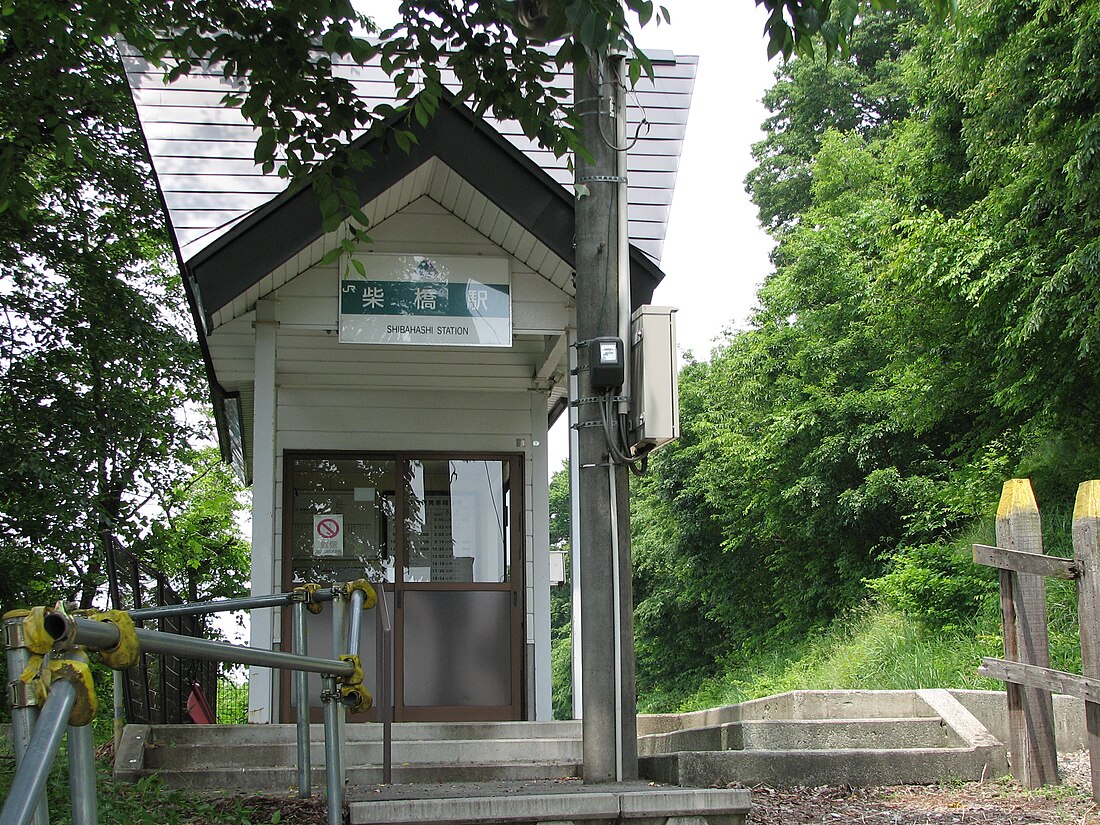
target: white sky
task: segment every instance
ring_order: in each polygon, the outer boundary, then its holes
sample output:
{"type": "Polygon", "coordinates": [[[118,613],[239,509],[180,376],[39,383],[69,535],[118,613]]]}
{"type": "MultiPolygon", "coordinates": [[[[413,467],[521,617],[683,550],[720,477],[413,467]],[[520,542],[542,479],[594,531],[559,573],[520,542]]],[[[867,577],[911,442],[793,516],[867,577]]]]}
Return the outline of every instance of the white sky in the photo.
{"type": "Polygon", "coordinates": [[[731,324],[742,325],[755,302],[755,291],[769,270],[770,240],[758,226],[755,207],[744,190],[744,178],[753,165],[750,146],[763,137],[759,127],[767,114],[760,101],[773,76],[774,65],[768,65],[763,29],[766,15],[749,0],[727,0],[721,3],[703,3],[698,0],[665,0],[673,21],[670,26],[647,26],[637,34],[641,47],[670,49],[678,54],[699,55],[699,64],[662,263],[667,276],[657,291],[653,303],[678,307],[677,330],[682,352],[690,350],[700,359],[707,359],[716,337],[731,324]]]}

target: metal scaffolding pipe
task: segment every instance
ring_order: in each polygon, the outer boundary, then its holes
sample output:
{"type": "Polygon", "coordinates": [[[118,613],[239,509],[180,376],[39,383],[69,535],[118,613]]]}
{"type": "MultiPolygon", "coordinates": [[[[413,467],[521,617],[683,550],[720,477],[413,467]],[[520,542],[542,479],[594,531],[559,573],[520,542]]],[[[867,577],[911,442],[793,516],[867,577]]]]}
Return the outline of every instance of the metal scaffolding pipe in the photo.
{"type": "Polygon", "coordinates": [[[125,672],[121,670],[112,670],[112,694],[113,736],[114,752],[118,752],[125,725],[124,679],[127,678],[125,672]]]}
{"type": "MultiPolygon", "coordinates": [[[[348,677],[354,673],[354,665],[349,662],[305,656],[279,651],[271,651],[138,628],[134,631],[142,653],[159,653],[204,660],[308,671],[336,677],[348,677]]],[[[70,644],[103,650],[111,650],[119,644],[120,636],[118,627],[109,622],[101,622],[52,612],[44,620],[44,628],[56,640],[66,639],[70,644]]]]}
{"type": "MultiPolygon", "coordinates": [[[[295,602],[295,593],[275,593],[268,595],[173,605],[167,605],[136,609],[128,611],[130,615],[135,621],[183,616],[202,615],[214,613],[283,606],[295,602]]],[[[310,600],[316,603],[332,601],[332,589],[314,591],[310,600]]]]}
{"type": "Polygon", "coordinates": [[[351,595],[348,636],[346,653],[358,656],[360,652],[360,639],[362,623],[362,617],[366,593],[360,589],[355,589],[351,595]]]}
{"type": "MultiPolygon", "coordinates": [[[[295,673],[295,692],[297,747],[298,797],[302,799],[311,797],[310,712],[308,690],[308,673],[298,669],[295,673]]],[[[293,604],[292,613],[294,652],[302,656],[307,655],[306,607],[304,602],[297,601],[293,604]]]]}
{"type": "Polygon", "coordinates": [[[345,592],[341,591],[334,594],[332,609],[333,641],[332,656],[337,657],[347,652],[347,628],[346,619],[347,605],[345,592]]]}
{"type": "Polygon", "coordinates": [[[376,587],[379,612],[376,627],[376,657],[378,714],[383,726],[383,784],[392,784],[392,726],[393,710],[392,687],[392,658],[393,654],[392,629],[384,584],[377,582],[376,587]]]}
{"type": "Polygon", "coordinates": [[[80,726],[67,726],[67,744],[70,778],[70,795],[72,810],[72,825],[97,825],[97,800],[94,755],[93,733],[91,724],[80,726]]]}
{"type": "MultiPolygon", "coordinates": [[[[347,617],[348,595],[347,584],[334,585],[333,592],[332,614],[333,628],[333,658],[338,657],[347,652],[347,640],[348,636],[347,617]]],[[[336,715],[339,732],[337,739],[341,754],[339,762],[341,769],[340,777],[341,787],[344,779],[342,753],[342,744],[346,727],[346,714],[344,706],[341,702],[337,707],[336,715]]]]}
{"type": "MultiPolygon", "coordinates": [[[[14,694],[14,690],[28,691],[27,686],[18,680],[29,664],[30,652],[24,645],[22,634],[23,616],[13,616],[4,620],[7,671],[9,675],[9,697],[12,701],[11,715],[12,719],[12,736],[15,754],[15,765],[17,772],[22,763],[34,728],[38,718],[38,708],[34,698],[29,692],[25,696],[17,698],[14,694]]],[[[42,794],[36,807],[34,819],[35,825],[49,825],[47,798],[42,794]]]]}
{"type": "Polygon", "coordinates": [[[340,696],[334,677],[324,675],[322,679],[323,686],[321,696],[324,707],[327,807],[329,825],[343,825],[343,806],[344,792],[342,750],[340,736],[339,714],[342,707],[340,703],[340,696]]]}
{"type": "Polygon", "coordinates": [[[53,683],[33,731],[22,762],[14,778],[0,814],[0,825],[30,825],[65,731],[70,712],[75,702],[77,689],[72,682],[60,680],[53,683]]]}

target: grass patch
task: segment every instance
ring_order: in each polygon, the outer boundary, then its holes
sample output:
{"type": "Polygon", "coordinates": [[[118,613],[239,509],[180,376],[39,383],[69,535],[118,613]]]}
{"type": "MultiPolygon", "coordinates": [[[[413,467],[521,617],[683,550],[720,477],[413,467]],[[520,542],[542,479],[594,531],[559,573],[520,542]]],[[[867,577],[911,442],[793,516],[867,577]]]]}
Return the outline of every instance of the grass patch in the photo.
{"type": "MultiPolygon", "coordinates": [[[[132,783],[116,783],[111,776],[111,754],[109,746],[98,748],[96,761],[98,822],[102,825],[231,825],[293,825],[323,821],[324,800],[277,800],[228,797],[216,798],[192,792],[166,788],[157,775],[132,783]]],[[[72,825],[67,753],[63,744],[45,784],[51,825],[72,825]]],[[[9,742],[0,746],[0,797],[7,798],[15,772],[14,752],[9,742]]]]}
{"type": "MultiPolygon", "coordinates": [[[[675,690],[639,697],[639,709],[644,712],[690,711],[740,702],[793,690],[861,689],[868,690],[909,690],[927,688],[1004,690],[1003,683],[979,677],[976,671],[983,658],[1004,656],[998,589],[995,583],[988,587],[980,586],[982,578],[996,575],[969,562],[972,543],[995,544],[994,521],[990,517],[960,532],[955,540],[938,548],[921,548],[881,578],[867,583],[869,599],[859,608],[825,628],[798,638],[756,639],[720,660],[714,674],[689,693],[675,690]],[[952,589],[969,595],[954,602],[933,603],[952,589]]],[[[1081,659],[1075,582],[1050,579],[1046,580],[1051,668],[1081,674],[1081,659]]],[[[1072,556],[1072,506],[1049,506],[1043,517],[1044,549],[1048,555],[1072,556]]]]}
{"type": "Polygon", "coordinates": [[[980,627],[932,635],[899,612],[870,604],[827,629],[801,640],[774,642],[762,649],[727,658],[723,673],[704,682],[697,691],[675,703],[647,710],[694,710],[739,702],[798,689],[854,689],[877,690],[940,688],[1002,689],[1001,683],[979,677],[976,670],[983,656],[997,656],[1003,651],[999,627],[994,632],[980,627]]]}

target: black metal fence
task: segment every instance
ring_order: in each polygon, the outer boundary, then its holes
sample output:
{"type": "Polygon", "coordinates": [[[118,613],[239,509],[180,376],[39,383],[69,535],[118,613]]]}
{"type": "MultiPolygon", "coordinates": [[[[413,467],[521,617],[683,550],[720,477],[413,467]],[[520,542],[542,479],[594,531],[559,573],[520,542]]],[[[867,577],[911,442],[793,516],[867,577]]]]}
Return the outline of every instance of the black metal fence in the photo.
{"type": "MultiPolygon", "coordinates": [[[[184,658],[175,655],[142,653],[139,665],[124,671],[123,690],[126,722],[143,724],[178,724],[202,721],[215,721],[218,715],[219,669],[217,663],[184,658]]],[[[116,579],[118,608],[133,609],[156,605],[180,604],[184,601],[161,572],[150,568],[121,548],[116,548],[116,579]]],[[[136,622],[138,626],[169,633],[201,638],[208,636],[206,620],[203,616],[182,616],[136,622]]]]}
{"type": "Polygon", "coordinates": [[[216,721],[220,724],[245,724],[248,720],[248,695],[247,668],[225,665],[218,676],[216,695],[216,721]]]}

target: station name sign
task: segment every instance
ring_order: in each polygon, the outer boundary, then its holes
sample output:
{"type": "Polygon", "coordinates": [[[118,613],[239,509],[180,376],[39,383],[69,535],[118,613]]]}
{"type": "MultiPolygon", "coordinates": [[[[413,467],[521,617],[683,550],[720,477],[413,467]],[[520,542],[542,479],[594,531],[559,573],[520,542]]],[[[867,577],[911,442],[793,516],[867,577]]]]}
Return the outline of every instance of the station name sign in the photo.
{"type": "Polygon", "coordinates": [[[340,280],[340,311],[339,340],[344,343],[451,346],[506,347],[511,346],[511,304],[509,263],[507,259],[465,256],[445,256],[371,254],[359,256],[354,262],[357,273],[340,280]]]}

